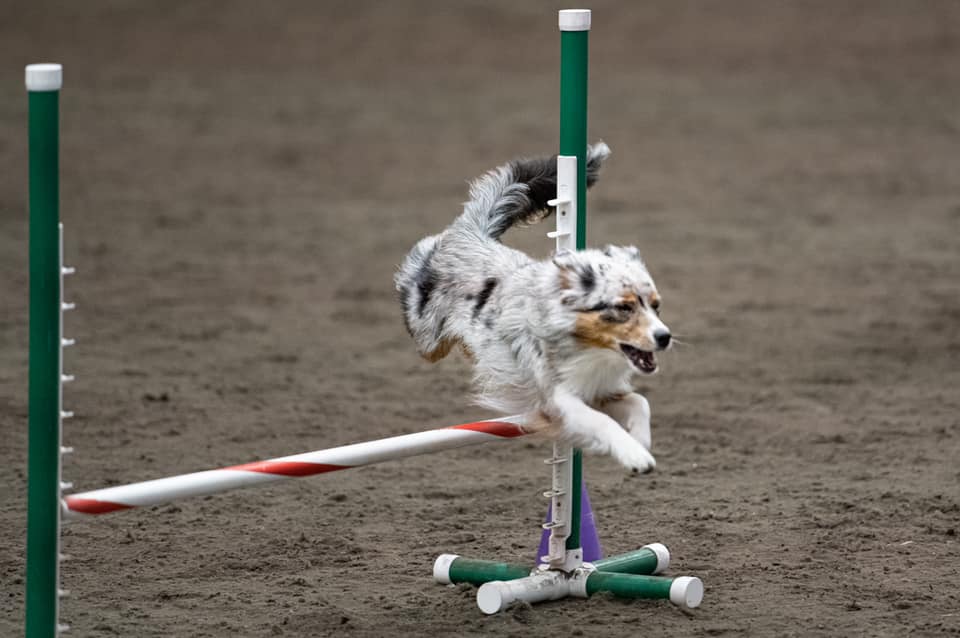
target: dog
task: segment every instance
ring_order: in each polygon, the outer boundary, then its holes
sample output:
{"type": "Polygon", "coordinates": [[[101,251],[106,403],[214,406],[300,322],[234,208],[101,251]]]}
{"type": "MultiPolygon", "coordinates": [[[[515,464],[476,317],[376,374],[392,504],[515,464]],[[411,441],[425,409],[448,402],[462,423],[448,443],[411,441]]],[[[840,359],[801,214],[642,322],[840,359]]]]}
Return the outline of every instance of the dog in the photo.
{"type": "MultiPolygon", "coordinates": [[[[637,248],[632,246],[560,252],[541,262],[499,242],[502,235],[515,225],[536,223],[554,212],[547,202],[556,195],[556,156],[515,160],[489,172],[472,182],[462,214],[443,232],[418,241],[394,275],[405,325],[425,360],[437,362],[458,345],[474,364],[478,403],[502,413],[524,413],[536,431],[546,432],[586,451],[611,455],[623,466],[637,472],[649,472],[656,465],[651,450],[649,402],[631,388],[633,374],[652,374],[658,369],[655,353],[671,346],[671,332],[659,316],[660,296],[637,248]]],[[[611,150],[604,143],[588,146],[586,162],[587,186],[592,186],[611,150]]]]}

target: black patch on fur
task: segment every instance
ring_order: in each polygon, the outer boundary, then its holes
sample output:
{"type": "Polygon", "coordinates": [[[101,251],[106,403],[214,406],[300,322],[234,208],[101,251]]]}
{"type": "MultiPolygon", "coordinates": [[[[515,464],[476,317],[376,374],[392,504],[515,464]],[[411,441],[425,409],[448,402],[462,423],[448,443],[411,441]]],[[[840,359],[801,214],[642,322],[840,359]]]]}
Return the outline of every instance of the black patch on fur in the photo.
{"type": "MultiPolygon", "coordinates": [[[[551,212],[553,208],[547,206],[547,202],[556,197],[557,165],[557,155],[547,157],[527,158],[515,160],[509,164],[515,183],[526,185],[526,193],[510,210],[504,210],[499,205],[493,213],[495,217],[490,230],[491,236],[496,239],[503,235],[508,229],[517,224],[539,221],[543,216],[543,211],[551,212]]],[[[588,188],[596,183],[602,163],[601,157],[593,156],[586,166],[586,182],[588,188]]]]}
{"type": "Polygon", "coordinates": [[[488,301],[494,289],[499,282],[496,278],[491,277],[485,280],[484,286],[477,295],[473,313],[474,320],[476,319],[488,301]]]}
{"type": "Polygon", "coordinates": [[[591,266],[586,266],[579,274],[581,285],[587,295],[592,292],[596,285],[596,274],[591,266]]]}
{"type": "Polygon", "coordinates": [[[434,289],[437,283],[437,274],[431,267],[430,262],[435,252],[437,244],[435,243],[425,257],[422,265],[415,277],[415,282],[419,293],[418,308],[418,315],[422,316],[425,308],[434,289]]]}
{"type": "Polygon", "coordinates": [[[527,213],[533,213],[546,209],[548,201],[556,196],[556,181],[557,177],[556,168],[557,156],[517,160],[511,163],[511,168],[516,182],[528,185],[526,195],[529,202],[527,213]]]}

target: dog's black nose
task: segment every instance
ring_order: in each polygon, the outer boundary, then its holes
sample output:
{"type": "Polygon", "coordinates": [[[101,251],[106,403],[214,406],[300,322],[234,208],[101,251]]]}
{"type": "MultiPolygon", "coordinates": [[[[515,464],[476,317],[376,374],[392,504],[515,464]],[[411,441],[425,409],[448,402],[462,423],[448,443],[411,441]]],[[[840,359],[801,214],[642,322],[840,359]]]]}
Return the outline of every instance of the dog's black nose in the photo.
{"type": "Polygon", "coordinates": [[[659,348],[661,349],[665,349],[669,346],[671,339],[671,333],[666,331],[662,331],[654,334],[654,337],[659,348]]]}

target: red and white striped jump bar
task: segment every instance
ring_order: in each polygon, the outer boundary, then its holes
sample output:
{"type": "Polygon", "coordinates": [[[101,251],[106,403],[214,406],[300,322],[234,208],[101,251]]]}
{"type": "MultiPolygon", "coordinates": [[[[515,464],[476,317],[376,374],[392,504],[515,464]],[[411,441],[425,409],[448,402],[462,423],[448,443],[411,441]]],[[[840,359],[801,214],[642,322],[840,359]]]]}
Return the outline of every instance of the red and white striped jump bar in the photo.
{"type": "Polygon", "coordinates": [[[519,437],[528,433],[522,427],[524,420],[520,415],[502,419],[475,422],[268,460],[114,487],[66,496],[62,502],[63,520],[75,519],[138,507],[154,505],[188,497],[213,494],[237,488],[254,486],[281,480],[309,476],[466,446],[519,437]]]}

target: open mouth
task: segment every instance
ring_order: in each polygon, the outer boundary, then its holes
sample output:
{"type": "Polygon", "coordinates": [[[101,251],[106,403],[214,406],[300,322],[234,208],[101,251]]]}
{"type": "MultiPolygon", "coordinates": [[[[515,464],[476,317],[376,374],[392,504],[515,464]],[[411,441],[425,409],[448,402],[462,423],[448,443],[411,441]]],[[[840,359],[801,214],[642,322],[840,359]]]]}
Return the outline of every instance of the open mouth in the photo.
{"type": "Polygon", "coordinates": [[[657,365],[654,353],[645,351],[624,343],[620,343],[620,349],[636,368],[643,373],[650,374],[656,371],[657,365]]]}

